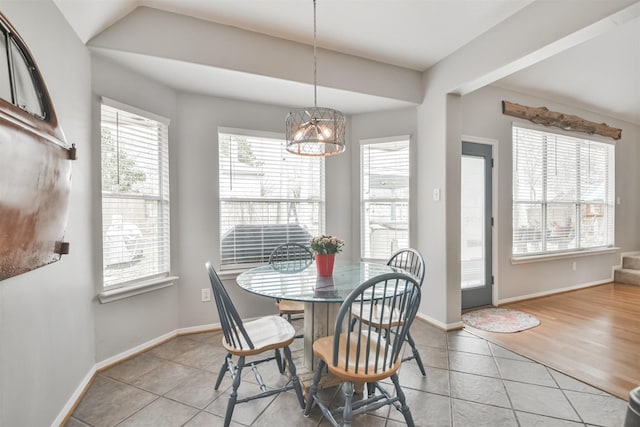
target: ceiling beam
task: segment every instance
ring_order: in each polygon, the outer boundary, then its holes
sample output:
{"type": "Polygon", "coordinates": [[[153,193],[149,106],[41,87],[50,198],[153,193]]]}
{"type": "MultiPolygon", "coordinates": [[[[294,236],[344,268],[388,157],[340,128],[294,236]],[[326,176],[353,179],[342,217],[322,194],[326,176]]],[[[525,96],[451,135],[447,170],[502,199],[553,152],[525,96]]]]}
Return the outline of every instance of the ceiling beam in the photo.
{"type": "Polygon", "coordinates": [[[583,0],[547,1],[537,0],[469,43],[426,71],[424,83],[425,90],[443,93],[467,94],[597,36],[640,16],[640,0],[623,0],[589,1],[587,6],[583,0]]]}
{"type": "MultiPolygon", "coordinates": [[[[313,84],[313,50],[311,46],[234,27],[146,7],[139,7],[88,42],[89,47],[114,50],[174,60],[201,65],[308,84],[313,84]]],[[[399,100],[416,104],[421,101],[421,72],[324,49],[318,49],[317,57],[319,86],[399,100]]]]}

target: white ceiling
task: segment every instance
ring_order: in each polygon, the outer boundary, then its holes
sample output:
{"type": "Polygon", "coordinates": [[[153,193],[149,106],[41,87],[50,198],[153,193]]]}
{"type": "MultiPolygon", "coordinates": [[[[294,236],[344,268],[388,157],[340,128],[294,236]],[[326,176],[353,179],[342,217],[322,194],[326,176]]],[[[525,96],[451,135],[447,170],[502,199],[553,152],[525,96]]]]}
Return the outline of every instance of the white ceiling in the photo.
{"type": "MultiPolygon", "coordinates": [[[[497,24],[528,5],[534,0],[317,0],[317,38],[319,47],[414,70],[423,71],[497,24]]],[[[640,124],[640,20],[636,19],[604,35],[584,43],[497,82],[500,86],[578,105],[589,110],[640,124]]],[[[53,0],[81,39],[86,42],[141,5],[211,21],[311,45],[313,38],[313,6],[310,0],[53,0]]],[[[177,89],[206,94],[294,106],[309,104],[310,96],[308,84],[214,68],[196,64],[137,54],[95,50],[115,61],[177,89]]],[[[412,104],[396,100],[334,89],[320,88],[318,96],[326,104],[349,113],[395,108],[412,104]]]]}

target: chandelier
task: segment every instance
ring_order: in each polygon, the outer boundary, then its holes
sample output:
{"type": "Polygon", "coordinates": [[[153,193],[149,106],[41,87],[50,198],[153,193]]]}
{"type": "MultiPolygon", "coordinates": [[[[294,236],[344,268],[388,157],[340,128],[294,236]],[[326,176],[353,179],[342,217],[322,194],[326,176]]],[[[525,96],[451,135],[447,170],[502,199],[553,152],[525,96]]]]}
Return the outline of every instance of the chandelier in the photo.
{"type": "Polygon", "coordinates": [[[345,151],[345,116],[339,111],[328,108],[317,107],[317,77],[316,34],[316,0],[313,0],[314,24],[313,46],[314,66],[314,107],[293,110],[286,116],[286,150],[294,154],[309,156],[332,156],[345,151]]]}

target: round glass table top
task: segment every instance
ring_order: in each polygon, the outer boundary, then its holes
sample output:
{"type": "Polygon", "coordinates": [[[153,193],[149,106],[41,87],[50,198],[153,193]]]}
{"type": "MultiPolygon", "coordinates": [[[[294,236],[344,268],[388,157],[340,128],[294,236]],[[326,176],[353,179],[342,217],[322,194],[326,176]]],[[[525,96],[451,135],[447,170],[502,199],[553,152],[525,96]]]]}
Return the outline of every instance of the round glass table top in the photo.
{"type": "Polygon", "coordinates": [[[341,302],[360,284],[372,278],[383,274],[402,271],[384,264],[370,262],[348,263],[336,262],[332,277],[318,277],[315,262],[307,266],[302,266],[294,261],[290,264],[282,263],[275,268],[272,264],[251,269],[240,274],[236,280],[239,286],[248,291],[259,295],[273,298],[309,302],[341,302]]]}

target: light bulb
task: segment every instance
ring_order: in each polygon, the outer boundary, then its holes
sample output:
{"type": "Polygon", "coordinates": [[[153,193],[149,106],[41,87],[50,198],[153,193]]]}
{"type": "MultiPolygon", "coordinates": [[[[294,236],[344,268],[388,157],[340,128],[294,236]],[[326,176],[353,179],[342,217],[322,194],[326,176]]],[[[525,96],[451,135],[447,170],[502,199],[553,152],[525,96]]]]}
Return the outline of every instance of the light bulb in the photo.
{"type": "Polygon", "coordinates": [[[321,132],[324,137],[329,138],[331,137],[332,133],[330,128],[326,126],[321,126],[321,132]]]}

